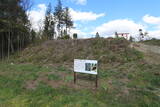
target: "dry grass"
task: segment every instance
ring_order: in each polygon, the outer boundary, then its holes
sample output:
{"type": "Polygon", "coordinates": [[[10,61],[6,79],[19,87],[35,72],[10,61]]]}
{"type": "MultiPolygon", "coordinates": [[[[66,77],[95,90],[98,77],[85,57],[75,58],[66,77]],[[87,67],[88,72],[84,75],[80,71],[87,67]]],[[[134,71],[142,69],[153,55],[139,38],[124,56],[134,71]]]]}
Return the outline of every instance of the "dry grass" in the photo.
{"type": "Polygon", "coordinates": [[[99,38],[101,39],[96,39],[76,40],[58,40],[48,41],[42,44],[37,46],[31,47],[26,48],[18,57],[16,55],[16,61],[14,57],[12,61],[18,63],[26,63],[43,64],[57,65],[65,65],[70,67],[71,69],[72,67],[74,58],[75,59],[95,59],[99,61],[100,65],[100,67],[105,68],[106,66],[106,64],[116,65],[122,64],[132,60],[138,60],[141,55],[139,52],[133,49],[129,48],[129,45],[130,43],[124,39],[103,39],[99,38]]]}

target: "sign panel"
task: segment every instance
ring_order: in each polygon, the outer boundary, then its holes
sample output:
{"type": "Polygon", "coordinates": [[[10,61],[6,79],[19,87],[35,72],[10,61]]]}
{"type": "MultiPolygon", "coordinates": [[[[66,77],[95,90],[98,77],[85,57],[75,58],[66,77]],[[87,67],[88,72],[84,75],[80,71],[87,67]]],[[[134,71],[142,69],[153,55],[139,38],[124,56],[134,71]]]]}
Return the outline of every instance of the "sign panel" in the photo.
{"type": "Polygon", "coordinates": [[[89,74],[93,74],[97,75],[98,74],[97,71],[98,64],[97,60],[86,60],[74,59],[74,72],[85,73],[89,74]]]}

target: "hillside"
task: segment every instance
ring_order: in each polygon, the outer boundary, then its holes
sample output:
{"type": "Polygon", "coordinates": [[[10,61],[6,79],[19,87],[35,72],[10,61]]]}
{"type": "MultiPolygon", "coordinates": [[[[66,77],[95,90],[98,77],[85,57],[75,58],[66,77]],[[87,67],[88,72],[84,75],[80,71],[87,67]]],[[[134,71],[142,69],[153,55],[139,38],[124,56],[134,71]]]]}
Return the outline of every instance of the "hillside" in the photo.
{"type": "Polygon", "coordinates": [[[43,107],[50,106],[61,107],[65,106],[70,107],[99,107],[114,106],[125,107],[132,106],[130,107],[140,106],[144,107],[148,106],[155,107],[159,107],[160,97],[160,68],[159,64],[150,63],[148,60],[145,60],[147,56],[143,53],[138,51],[129,45],[131,43],[123,39],[101,39],[71,40],[57,40],[47,41],[43,43],[36,45],[32,45],[23,50],[20,54],[16,54],[12,56],[10,60],[6,61],[0,62],[0,106],[20,107],[31,106],[43,107]],[[95,59],[99,61],[99,76],[98,87],[96,90],[94,81],[96,77],[85,74],[78,74],[78,80],[77,84],[73,84],[73,60],[76,59],[95,59]]]}
{"type": "MultiPolygon", "coordinates": [[[[158,46],[151,44],[153,45],[149,44],[146,44],[147,41],[143,43],[132,43],[131,46],[135,48],[135,49],[140,51],[144,53],[144,60],[148,62],[149,63],[154,64],[158,64],[156,65],[160,64],[160,46],[156,45],[158,46]]],[[[156,44],[155,42],[154,44],[156,44]]]]}
{"type": "Polygon", "coordinates": [[[145,44],[150,45],[160,46],[160,40],[158,39],[151,39],[153,40],[148,40],[141,42],[145,44]]]}
{"type": "MultiPolygon", "coordinates": [[[[99,39],[72,40],[58,40],[48,41],[39,45],[33,46],[31,46],[25,49],[20,55],[16,56],[15,56],[17,60],[16,61],[14,57],[12,62],[25,63],[44,64],[52,64],[69,65],[73,65],[73,60],[76,59],[95,59],[99,61],[100,65],[117,64],[122,64],[127,62],[136,60],[140,58],[142,58],[143,55],[139,52],[129,47],[129,42],[123,39],[103,39],[99,39]]],[[[100,66],[103,67],[105,66],[100,66]]]]}

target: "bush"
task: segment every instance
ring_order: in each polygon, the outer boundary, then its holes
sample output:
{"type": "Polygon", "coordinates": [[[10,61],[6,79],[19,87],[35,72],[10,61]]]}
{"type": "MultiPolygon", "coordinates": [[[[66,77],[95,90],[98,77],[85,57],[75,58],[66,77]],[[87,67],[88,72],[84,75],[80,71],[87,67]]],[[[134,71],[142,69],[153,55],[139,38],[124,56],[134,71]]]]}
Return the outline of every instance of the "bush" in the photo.
{"type": "Polygon", "coordinates": [[[70,39],[70,35],[65,35],[61,37],[58,37],[58,39],[64,39],[65,40],[70,39]]]}
{"type": "Polygon", "coordinates": [[[77,39],[78,37],[77,33],[74,33],[73,35],[73,39],[77,39]]]}

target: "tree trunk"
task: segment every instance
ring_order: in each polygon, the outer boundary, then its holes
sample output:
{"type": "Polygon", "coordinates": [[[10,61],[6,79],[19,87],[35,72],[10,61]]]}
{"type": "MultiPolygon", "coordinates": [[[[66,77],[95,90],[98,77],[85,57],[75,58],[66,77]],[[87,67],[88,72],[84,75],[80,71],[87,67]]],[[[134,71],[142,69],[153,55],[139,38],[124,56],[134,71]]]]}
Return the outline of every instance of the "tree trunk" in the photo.
{"type": "Polygon", "coordinates": [[[19,44],[19,48],[21,52],[21,42],[22,34],[21,33],[19,44]]]}
{"type": "Polygon", "coordinates": [[[68,28],[66,24],[66,36],[68,32],[67,33],[67,28],[68,28]]]}
{"type": "MultiPolygon", "coordinates": [[[[11,35],[11,39],[10,43],[11,47],[11,52],[14,53],[14,48],[13,44],[13,40],[12,36],[14,35],[11,35]]],[[[10,33],[13,34],[13,32],[10,33]]]]}
{"type": "Polygon", "coordinates": [[[2,55],[0,56],[2,56],[2,60],[3,60],[4,54],[4,50],[3,52],[4,46],[4,35],[2,35],[2,47],[1,51],[2,55]]]}
{"type": "Polygon", "coordinates": [[[17,43],[18,41],[17,46],[18,54],[20,52],[19,43],[20,43],[19,40],[19,32],[17,35],[17,43]]]}
{"type": "Polygon", "coordinates": [[[8,39],[8,58],[9,60],[10,52],[10,32],[9,30],[8,39]]]}

